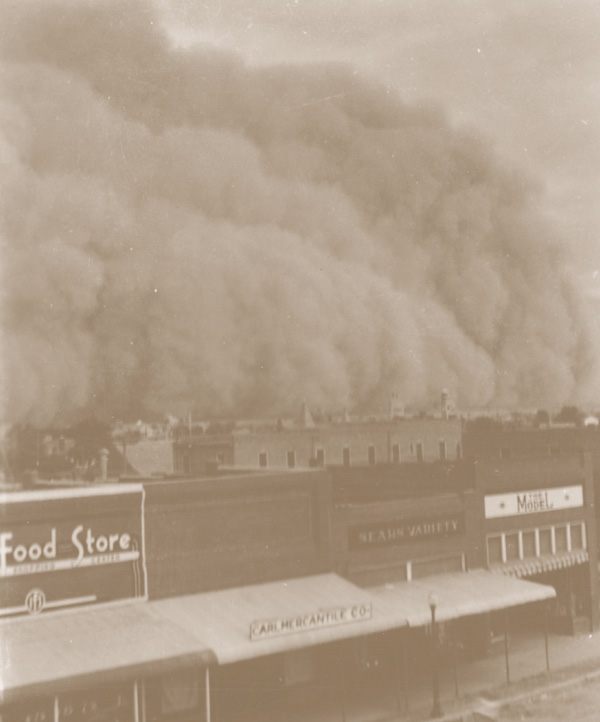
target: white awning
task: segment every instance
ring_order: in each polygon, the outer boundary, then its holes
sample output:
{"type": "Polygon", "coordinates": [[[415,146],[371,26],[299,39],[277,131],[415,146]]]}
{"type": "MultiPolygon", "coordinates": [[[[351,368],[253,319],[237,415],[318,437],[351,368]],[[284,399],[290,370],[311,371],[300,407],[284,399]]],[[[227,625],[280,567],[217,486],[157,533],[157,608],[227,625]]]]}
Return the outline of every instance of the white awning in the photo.
{"type": "Polygon", "coordinates": [[[372,595],[334,574],[319,575],[168,599],[152,602],[151,606],[162,616],[187,629],[213,650],[220,664],[229,663],[285,651],[369,634],[397,627],[405,627],[407,623],[401,612],[382,615],[374,604],[372,595]]]}
{"type": "Polygon", "coordinates": [[[436,620],[443,621],[494,611],[538,601],[554,598],[556,593],[553,587],[526,581],[508,576],[501,576],[486,570],[475,570],[470,572],[447,574],[428,577],[410,582],[403,582],[371,588],[367,591],[372,595],[374,608],[382,616],[395,616],[399,614],[405,617],[409,626],[414,627],[426,625],[431,621],[430,599],[433,594],[436,601],[436,620]]]}
{"type": "Polygon", "coordinates": [[[69,688],[160,673],[181,665],[210,665],[216,661],[210,650],[201,642],[179,626],[161,618],[152,612],[148,603],[136,602],[127,604],[117,604],[94,609],[88,608],[3,622],[0,626],[0,653],[2,664],[0,679],[0,702],[9,702],[14,699],[69,688]]]}

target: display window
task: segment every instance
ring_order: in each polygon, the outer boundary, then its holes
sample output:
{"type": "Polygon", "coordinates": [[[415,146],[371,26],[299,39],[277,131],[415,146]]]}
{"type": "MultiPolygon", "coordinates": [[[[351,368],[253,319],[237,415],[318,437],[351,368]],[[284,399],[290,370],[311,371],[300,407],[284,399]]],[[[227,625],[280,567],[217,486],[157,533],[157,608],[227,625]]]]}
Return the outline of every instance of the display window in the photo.
{"type": "Polygon", "coordinates": [[[197,722],[205,719],[205,695],[204,680],[201,670],[193,669],[179,670],[170,674],[146,680],[144,684],[145,690],[145,722],[184,722],[192,719],[197,722]]]}

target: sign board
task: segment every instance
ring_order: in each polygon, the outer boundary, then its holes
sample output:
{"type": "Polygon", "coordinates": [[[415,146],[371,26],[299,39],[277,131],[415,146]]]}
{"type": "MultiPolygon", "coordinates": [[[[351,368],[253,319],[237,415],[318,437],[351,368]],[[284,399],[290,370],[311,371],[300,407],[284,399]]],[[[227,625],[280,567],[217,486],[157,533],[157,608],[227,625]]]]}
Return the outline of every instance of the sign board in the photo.
{"type": "Polygon", "coordinates": [[[140,484],[9,493],[0,496],[0,618],[40,614],[55,609],[147,596],[144,551],[143,506],[144,490],[140,484]]]}
{"type": "Polygon", "coordinates": [[[256,621],[252,622],[250,626],[250,640],[255,641],[300,632],[335,626],[348,623],[363,621],[371,618],[371,603],[358,604],[325,608],[302,614],[256,621]]]}
{"type": "Polygon", "coordinates": [[[349,546],[351,550],[356,551],[373,547],[411,543],[433,538],[444,538],[465,533],[464,513],[451,515],[437,516],[424,519],[396,520],[381,522],[376,524],[356,526],[349,529],[349,546]]]}
{"type": "Polygon", "coordinates": [[[583,507],[583,489],[580,485],[555,488],[540,489],[504,494],[486,495],[484,500],[485,504],[485,519],[515,516],[561,510],[571,508],[583,507]]]}

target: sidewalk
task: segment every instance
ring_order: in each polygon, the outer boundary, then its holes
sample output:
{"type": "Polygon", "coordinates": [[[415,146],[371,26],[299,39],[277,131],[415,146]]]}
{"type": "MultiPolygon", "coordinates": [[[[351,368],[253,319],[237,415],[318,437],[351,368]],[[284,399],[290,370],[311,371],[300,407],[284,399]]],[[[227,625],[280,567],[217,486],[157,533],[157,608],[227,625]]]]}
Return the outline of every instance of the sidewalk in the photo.
{"type": "MultiPolygon", "coordinates": [[[[504,704],[535,695],[536,691],[581,683],[585,680],[600,675],[600,630],[592,634],[575,636],[549,635],[549,650],[550,672],[547,671],[544,638],[542,634],[522,635],[509,642],[509,661],[510,683],[507,685],[504,643],[497,644],[486,658],[470,661],[459,661],[455,680],[453,667],[447,666],[440,670],[440,698],[444,722],[459,719],[472,720],[472,710],[477,707],[482,696],[504,704]],[[457,697],[455,681],[459,685],[457,697]]],[[[407,712],[400,719],[404,721],[419,722],[430,718],[432,703],[432,691],[431,680],[421,679],[411,685],[407,712]]]]}

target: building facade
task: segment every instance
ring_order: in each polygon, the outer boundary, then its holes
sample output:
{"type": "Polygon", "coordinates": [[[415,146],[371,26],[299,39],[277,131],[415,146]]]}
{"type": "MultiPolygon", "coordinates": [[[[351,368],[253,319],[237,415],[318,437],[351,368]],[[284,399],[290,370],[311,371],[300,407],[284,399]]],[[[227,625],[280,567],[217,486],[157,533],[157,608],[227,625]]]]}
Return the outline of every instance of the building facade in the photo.
{"type": "Polygon", "coordinates": [[[2,620],[3,649],[11,663],[3,675],[2,720],[56,722],[98,719],[122,722],[232,720],[348,719],[354,714],[373,721],[404,714],[414,676],[427,668],[433,604],[444,635],[481,640],[469,653],[484,653],[483,619],[496,610],[517,604],[540,604],[555,597],[555,588],[486,570],[481,566],[484,524],[472,471],[460,463],[411,464],[341,468],[335,475],[326,470],[248,473],[217,477],[8,494],[3,495],[1,543],[3,597],[2,620]]]}

